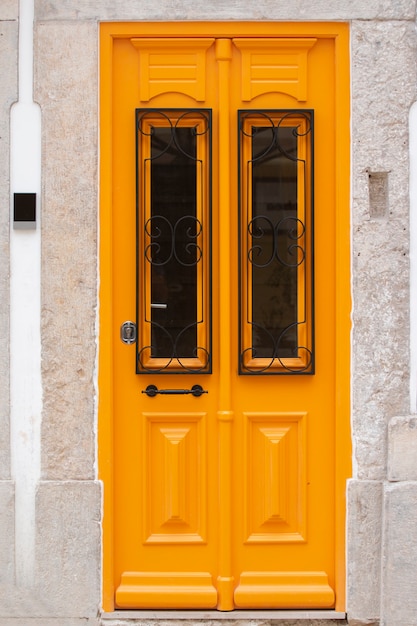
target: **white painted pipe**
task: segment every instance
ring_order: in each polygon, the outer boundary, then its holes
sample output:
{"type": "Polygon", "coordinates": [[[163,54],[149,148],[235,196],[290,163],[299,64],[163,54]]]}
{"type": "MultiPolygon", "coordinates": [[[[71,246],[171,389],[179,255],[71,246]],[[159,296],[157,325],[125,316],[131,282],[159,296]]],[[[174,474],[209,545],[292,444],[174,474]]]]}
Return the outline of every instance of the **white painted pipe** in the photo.
{"type": "Polygon", "coordinates": [[[19,101],[13,105],[11,112],[11,154],[10,161],[11,183],[10,277],[10,389],[11,399],[10,426],[11,448],[11,472],[15,485],[15,545],[16,585],[27,589],[34,584],[35,566],[35,502],[36,488],[40,475],[40,433],[42,402],[41,367],[40,304],[41,250],[40,219],[41,163],[41,120],[40,109],[33,101],[33,34],[34,0],[20,0],[19,11],[19,50],[18,69],[19,101]],[[13,195],[15,193],[36,193],[37,203],[37,224],[34,230],[14,230],[13,225],[13,195]]]}

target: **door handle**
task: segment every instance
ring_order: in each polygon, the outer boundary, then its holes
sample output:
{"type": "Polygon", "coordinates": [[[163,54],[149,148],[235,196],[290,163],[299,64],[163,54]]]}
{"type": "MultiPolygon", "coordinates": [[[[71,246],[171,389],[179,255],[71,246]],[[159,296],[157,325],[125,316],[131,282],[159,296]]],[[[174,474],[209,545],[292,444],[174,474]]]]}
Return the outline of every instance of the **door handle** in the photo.
{"type": "Polygon", "coordinates": [[[156,385],[148,385],[146,389],[141,391],[149,397],[154,397],[159,394],[162,395],[185,395],[190,394],[196,397],[198,397],[205,393],[208,393],[208,391],[203,389],[201,385],[195,384],[197,385],[193,385],[191,389],[158,389],[156,385]]]}

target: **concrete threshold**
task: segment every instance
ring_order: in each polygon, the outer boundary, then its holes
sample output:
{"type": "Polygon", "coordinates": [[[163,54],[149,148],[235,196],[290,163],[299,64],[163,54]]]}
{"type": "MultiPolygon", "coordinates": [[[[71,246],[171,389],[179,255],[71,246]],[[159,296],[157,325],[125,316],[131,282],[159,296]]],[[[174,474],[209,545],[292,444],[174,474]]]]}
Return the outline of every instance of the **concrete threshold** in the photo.
{"type": "Polygon", "coordinates": [[[232,611],[197,611],[193,610],[169,611],[154,611],[150,610],[142,611],[117,611],[101,614],[101,621],[112,620],[125,621],[133,620],[219,620],[259,620],[269,619],[274,621],[289,620],[342,620],[346,619],[346,613],[329,610],[252,610],[244,611],[240,610],[232,611]]]}

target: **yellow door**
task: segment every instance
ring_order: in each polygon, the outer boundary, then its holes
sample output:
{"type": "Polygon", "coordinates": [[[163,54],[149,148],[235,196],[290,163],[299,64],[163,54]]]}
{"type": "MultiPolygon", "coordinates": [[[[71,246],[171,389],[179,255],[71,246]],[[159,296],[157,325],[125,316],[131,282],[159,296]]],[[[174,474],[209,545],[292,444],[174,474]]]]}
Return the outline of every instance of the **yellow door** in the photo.
{"type": "Polygon", "coordinates": [[[105,592],[117,608],[343,608],[343,493],[349,447],[345,436],[348,394],[348,113],[347,26],[238,24],[127,24],[102,26],[102,300],[100,383],[102,475],[105,483],[105,592]]]}

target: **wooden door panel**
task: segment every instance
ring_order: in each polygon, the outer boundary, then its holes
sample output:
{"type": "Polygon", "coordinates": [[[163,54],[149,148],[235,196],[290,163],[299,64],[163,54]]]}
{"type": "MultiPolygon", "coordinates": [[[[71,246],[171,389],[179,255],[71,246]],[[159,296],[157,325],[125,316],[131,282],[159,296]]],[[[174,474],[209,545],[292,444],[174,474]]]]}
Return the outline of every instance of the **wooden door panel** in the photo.
{"type": "MultiPolygon", "coordinates": [[[[165,24],[119,26],[123,36],[113,38],[102,57],[112,59],[111,138],[107,143],[111,173],[112,255],[112,382],[114,393],[111,443],[114,455],[112,578],[117,608],[220,608],[329,608],[335,606],[335,589],[342,590],[344,583],[336,580],[335,532],[336,324],[337,309],[336,230],[336,58],[339,53],[332,30],[322,25],[279,25],[283,36],[277,36],[277,25],[183,25],[176,30],[165,24]],[[150,166],[157,144],[165,142],[161,171],[173,160],[173,143],[179,156],[189,156],[174,133],[170,136],[164,130],[175,127],[180,118],[197,137],[193,157],[198,164],[190,175],[198,197],[192,214],[203,230],[183,236],[184,250],[190,254],[190,241],[204,252],[204,265],[196,263],[193,315],[200,320],[194,344],[178,351],[175,337],[168,340],[176,347],[170,356],[152,328],[166,319],[153,313],[151,307],[168,310],[174,300],[180,312],[189,305],[179,295],[185,274],[180,265],[165,275],[164,290],[158,290],[156,266],[166,263],[159,254],[162,223],[174,233],[183,214],[172,223],[160,212],[180,201],[182,183],[153,204],[157,176],[150,166]],[[275,267],[262,281],[251,265],[260,233],[241,224],[259,214],[278,235],[268,235],[274,253],[284,237],[295,233],[273,217],[284,201],[270,202],[261,195],[261,210],[253,186],[273,187],[275,167],[294,129],[295,165],[282,183],[292,187],[294,209],[285,208],[285,218],[309,227],[308,235],[297,231],[293,245],[296,257],[291,294],[283,283],[277,288],[275,267]],[[283,298],[291,296],[296,338],[281,351],[276,336],[271,356],[252,328],[259,324],[260,298],[269,306],[268,288],[279,303],[266,332],[272,336],[283,298]],[[240,126],[246,137],[264,132],[266,116],[272,123],[274,137],[279,126],[286,129],[285,144],[277,143],[266,183],[242,170],[254,160],[255,149],[249,139],[239,150],[240,126]],[[119,336],[120,324],[137,316],[137,346],[122,345],[119,336]],[[187,392],[197,383],[205,392],[198,398],[187,392]],[[170,291],[170,300],[156,301],[154,295],[170,291]],[[306,138],[314,121],[314,141],[306,138]],[[157,388],[154,395],[146,392],[150,384],[157,388]]],[[[346,27],[335,28],[343,37],[343,55],[347,55],[346,27]]],[[[166,324],[177,325],[167,311],[166,324]]]]}
{"type": "MultiPolygon", "coordinates": [[[[333,258],[334,224],[329,192],[335,176],[334,163],[324,156],[334,151],[334,133],[328,121],[334,119],[334,101],[332,97],[332,55],[327,42],[311,37],[309,41],[280,42],[256,40],[235,43],[244,51],[238,62],[242,64],[242,81],[246,86],[246,97],[252,100],[243,107],[239,98],[234,99],[235,107],[241,107],[248,124],[266,126],[276,118],[276,129],[281,128],[280,113],[270,113],[264,124],[262,116],[270,108],[283,109],[282,118],[291,125],[301,110],[300,119],[294,124],[298,138],[296,158],[304,165],[303,173],[298,168],[297,212],[294,217],[303,223],[302,237],[297,233],[292,242],[297,249],[295,281],[297,304],[292,314],[298,329],[294,347],[280,348],[279,332],[273,338],[274,349],[269,352],[267,347],[247,349],[253,339],[249,324],[258,329],[259,323],[249,311],[242,319],[242,375],[237,379],[235,391],[235,477],[246,471],[248,494],[235,493],[234,510],[242,513],[243,524],[237,523],[236,533],[238,537],[234,571],[236,585],[234,600],[236,607],[332,607],[335,602],[334,554],[331,545],[334,533],[335,516],[333,496],[334,451],[334,381],[332,368],[335,346],[330,330],[335,316],[335,286],[333,258]],[[247,503],[251,496],[258,521],[256,541],[248,540],[247,503]],[[277,510],[285,513],[267,517],[266,499],[277,510]],[[264,66],[271,68],[271,83],[265,82],[264,66]],[[314,142],[304,143],[314,124],[314,142]],[[328,78],[327,91],[319,77],[321,71],[328,78]],[[288,416],[295,415],[299,417],[289,430],[288,416]],[[263,496],[262,490],[273,489],[275,501],[270,494],[263,496]],[[279,82],[277,67],[286,66],[279,82]],[[308,196],[314,177],[314,199],[308,196]],[[320,278],[326,276],[325,286],[320,278]],[[287,78],[290,71],[293,82],[287,78]]],[[[244,312],[244,302],[251,299],[252,270],[247,260],[253,248],[258,251],[257,264],[266,266],[267,254],[258,248],[262,232],[241,246],[241,316],[244,312]]],[[[264,283],[271,286],[278,316],[286,290],[279,291],[278,262],[264,283]]],[[[242,221],[252,219],[256,197],[251,189],[247,205],[241,200],[242,221]]],[[[267,205],[261,212],[263,223],[276,228],[272,208],[267,205]]],[[[241,161],[245,164],[254,160],[254,153],[243,147],[241,161]]],[[[275,255],[280,261],[279,242],[275,246],[275,255]]],[[[247,185],[246,174],[241,174],[242,185],[247,185]]]]}
{"type": "Polygon", "coordinates": [[[334,606],[334,592],[329,584],[327,575],[323,572],[296,572],[269,571],[265,572],[243,572],[240,577],[240,581],[235,591],[234,598],[236,608],[246,609],[251,608],[280,607],[303,608],[307,606],[311,608],[330,608],[334,606]]]}
{"type": "Polygon", "coordinates": [[[213,585],[212,576],[207,572],[181,572],[171,571],[167,572],[163,570],[150,572],[124,572],[121,576],[121,582],[116,591],[116,602],[118,607],[125,608],[133,608],[151,609],[156,607],[162,609],[179,609],[184,607],[198,609],[216,608],[217,602],[217,591],[213,585]]]}
{"type": "Polygon", "coordinates": [[[308,52],[317,42],[317,38],[288,38],[234,38],[233,43],[241,53],[241,98],[243,102],[249,102],[258,96],[273,92],[285,93],[290,95],[300,102],[307,101],[308,52]]]}
{"type": "Polygon", "coordinates": [[[243,462],[246,469],[244,489],[245,509],[244,544],[269,544],[299,542],[306,542],[306,427],[307,415],[303,413],[246,413],[243,417],[245,421],[245,445],[243,462]]]}
{"type": "Polygon", "coordinates": [[[207,414],[199,412],[195,413],[148,413],[142,414],[144,428],[143,439],[143,460],[141,470],[143,477],[143,497],[142,508],[146,517],[144,527],[144,545],[157,544],[204,544],[207,540],[207,444],[206,431],[207,414]]]}
{"type": "Polygon", "coordinates": [[[214,42],[214,38],[131,38],[131,42],[139,54],[140,100],[145,103],[160,95],[172,92],[184,94],[190,97],[197,102],[204,102],[206,98],[207,72],[207,60],[206,51],[214,42]]]}
{"type": "MultiPolygon", "coordinates": [[[[155,119],[146,115],[140,131],[135,126],[135,111],[149,104],[149,108],[172,109],[174,105],[188,109],[196,102],[191,96],[200,98],[206,87],[206,50],[211,41],[164,41],[165,48],[161,50],[161,41],[146,39],[146,47],[133,38],[117,40],[114,50],[115,78],[114,129],[113,144],[115,155],[129,153],[128,159],[115,158],[113,165],[114,194],[113,199],[113,235],[116,249],[114,259],[114,316],[116,327],[124,315],[134,320],[137,303],[143,321],[137,325],[139,338],[135,366],[135,346],[125,346],[116,338],[114,342],[114,360],[116,406],[114,435],[115,479],[114,529],[116,544],[114,556],[115,602],[118,607],[207,608],[217,606],[217,594],[213,574],[216,568],[216,520],[209,514],[215,507],[218,478],[212,417],[216,410],[215,397],[210,387],[217,380],[216,375],[198,380],[186,370],[201,367],[196,358],[175,359],[162,378],[157,372],[169,365],[170,358],[152,355],[147,347],[152,343],[152,330],[147,320],[152,320],[152,292],[148,285],[152,269],[146,259],[151,259],[153,242],[148,234],[140,243],[141,259],[135,276],[137,258],[135,228],[137,203],[135,178],[142,173],[131,154],[137,134],[138,150],[145,160],[152,156],[149,141],[155,119]],[[150,397],[143,393],[152,382],[162,389],[190,388],[199,381],[210,393],[200,398],[171,396],[150,397]],[[173,100],[171,89],[179,91],[173,100]]],[[[197,270],[197,280],[203,293],[209,292],[209,276],[205,249],[210,241],[204,233],[204,271],[197,270]]],[[[204,294],[204,312],[205,330],[198,332],[197,338],[209,347],[208,297],[204,294]]],[[[144,224],[150,220],[149,198],[144,194],[144,212],[137,211],[144,224]]],[[[199,219],[210,220],[206,201],[197,207],[199,219]]],[[[202,295],[198,298],[197,311],[202,315],[202,295]]],[[[198,145],[204,143],[204,136],[199,136],[198,145]]]]}

